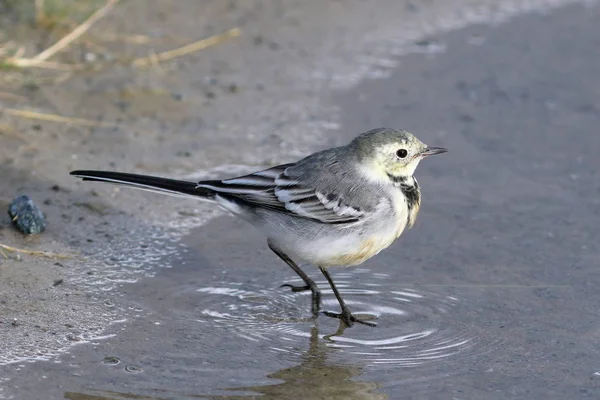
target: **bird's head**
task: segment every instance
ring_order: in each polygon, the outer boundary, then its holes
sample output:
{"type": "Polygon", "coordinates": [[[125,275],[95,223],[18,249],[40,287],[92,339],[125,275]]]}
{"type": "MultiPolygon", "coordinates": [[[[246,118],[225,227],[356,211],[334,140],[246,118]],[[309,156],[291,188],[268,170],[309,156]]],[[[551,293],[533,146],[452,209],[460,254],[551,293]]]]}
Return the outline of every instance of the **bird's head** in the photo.
{"type": "Polygon", "coordinates": [[[372,180],[389,182],[390,179],[412,176],[420,161],[427,156],[443,153],[448,149],[437,147],[429,147],[416,138],[413,134],[403,130],[398,130],[382,128],[365,132],[353,140],[350,145],[355,149],[361,168],[372,180]]]}

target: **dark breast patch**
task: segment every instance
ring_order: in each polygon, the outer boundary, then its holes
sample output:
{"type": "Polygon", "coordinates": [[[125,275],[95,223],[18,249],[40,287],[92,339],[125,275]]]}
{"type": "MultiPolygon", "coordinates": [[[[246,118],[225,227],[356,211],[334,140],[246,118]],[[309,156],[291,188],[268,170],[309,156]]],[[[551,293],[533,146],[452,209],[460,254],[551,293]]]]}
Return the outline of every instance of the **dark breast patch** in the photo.
{"type": "Polygon", "coordinates": [[[393,182],[394,186],[399,187],[406,199],[408,211],[407,220],[408,226],[413,226],[415,218],[420,206],[421,194],[417,180],[413,177],[395,176],[388,174],[388,176],[393,182]]]}
{"type": "Polygon", "coordinates": [[[407,205],[410,212],[414,207],[419,205],[420,201],[420,193],[419,186],[416,180],[414,180],[414,185],[400,184],[400,188],[402,192],[405,196],[407,201],[407,205]]]}

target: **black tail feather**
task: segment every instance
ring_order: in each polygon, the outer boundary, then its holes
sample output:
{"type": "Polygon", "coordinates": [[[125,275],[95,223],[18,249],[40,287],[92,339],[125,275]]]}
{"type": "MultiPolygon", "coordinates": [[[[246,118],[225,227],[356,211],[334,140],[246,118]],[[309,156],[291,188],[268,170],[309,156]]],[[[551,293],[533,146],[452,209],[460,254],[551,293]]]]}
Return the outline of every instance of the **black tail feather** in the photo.
{"type": "Polygon", "coordinates": [[[153,190],[169,194],[180,194],[208,198],[214,198],[215,191],[200,187],[194,182],[183,181],[151,176],[125,173],[108,171],[86,170],[71,171],[70,174],[81,178],[85,181],[95,181],[126,185],[148,190],[153,190]]]}

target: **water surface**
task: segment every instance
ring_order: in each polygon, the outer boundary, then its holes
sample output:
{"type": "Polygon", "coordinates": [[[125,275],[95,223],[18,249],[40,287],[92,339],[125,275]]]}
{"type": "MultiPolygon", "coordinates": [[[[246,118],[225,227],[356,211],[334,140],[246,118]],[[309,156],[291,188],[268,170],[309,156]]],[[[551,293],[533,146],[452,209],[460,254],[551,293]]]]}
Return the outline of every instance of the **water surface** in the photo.
{"type": "MultiPolygon", "coordinates": [[[[449,154],[422,163],[417,175],[423,189],[424,203],[417,225],[386,251],[359,268],[331,270],[352,310],[377,318],[378,328],[359,326],[341,330],[338,321],[320,316],[316,322],[311,320],[308,295],[291,293],[278,285],[296,279],[291,271],[268,250],[264,240],[250,227],[230,217],[220,217],[193,231],[167,255],[152,262],[172,266],[134,284],[120,283],[116,301],[125,307],[124,321],[108,330],[114,337],[76,348],[54,361],[24,366],[28,373],[10,379],[22,398],[38,398],[41,388],[69,399],[263,398],[394,399],[398,398],[517,399],[526,398],[567,399],[598,398],[600,369],[598,313],[600,277],[598,175],[600,72],[599,8],[576,5],[543,15],[528,15],[495,27],[480,26],[433,38],[446,51],[405,56],[387,79],[368,81],[333,98],[341,111],[342,128],[331,140],[342,143],[361,130],[378,125],[411,129],[429,144],[450,147],[449,154]]],[[[337,305],[330,291],[324,291],[324,308],[335,310],[337,305]]],[[[324,289],[324,281],[313,267],[306,268],[324,289]]]]}

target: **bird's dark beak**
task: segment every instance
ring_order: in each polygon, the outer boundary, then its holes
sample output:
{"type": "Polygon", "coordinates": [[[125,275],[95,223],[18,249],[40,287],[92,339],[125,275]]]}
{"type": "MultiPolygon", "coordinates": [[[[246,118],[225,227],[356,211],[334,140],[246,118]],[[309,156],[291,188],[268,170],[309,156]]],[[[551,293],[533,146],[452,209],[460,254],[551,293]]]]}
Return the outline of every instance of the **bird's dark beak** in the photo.
{"type": "Polygon", "coordinates": [[[439,154],[444,153],[448,151],[448,149],[440,147],[429,147],[419,154],[423,157],[427,157],[427,156],[439,154]]]}

